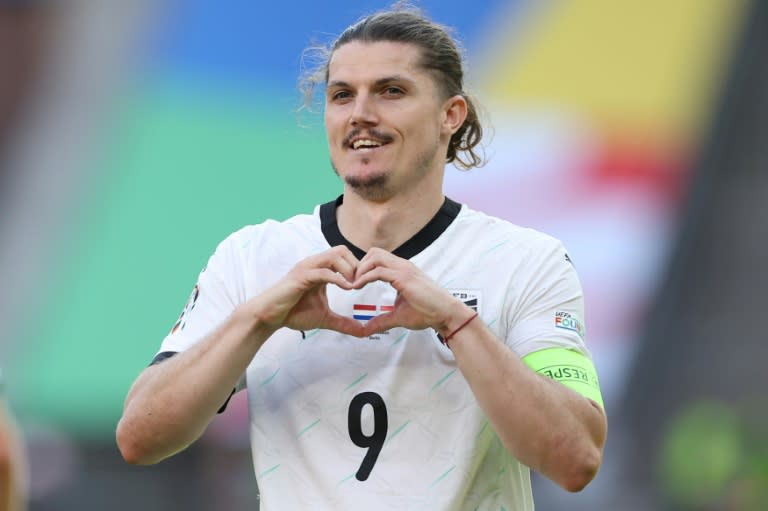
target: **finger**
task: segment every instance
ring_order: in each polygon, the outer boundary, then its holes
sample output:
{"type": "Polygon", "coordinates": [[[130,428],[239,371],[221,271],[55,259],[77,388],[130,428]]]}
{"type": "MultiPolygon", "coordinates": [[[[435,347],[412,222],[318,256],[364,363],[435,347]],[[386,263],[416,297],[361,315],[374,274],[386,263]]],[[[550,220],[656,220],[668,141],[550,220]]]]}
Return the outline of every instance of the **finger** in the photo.
{"type": "Polygon", "coordinates": [[[313,285],[324,283],[332,283],[343,289],[349,290],[353,288],[353,284],[348,281],[343,275],[327,268],[317,268],[315,269],[309,270],[305,273],[304,278],[308,284],[313,285]]]}
{"type": "Polygon", "coordinates": [[[357,337],[363,337],[367,336],[365,326],[356,320],[331,312],[326,317],[324,324],[322,328],[333,330],[347,335],[351,335],[357,337]]]}
{"type": "Polygon", "coordinates": [[[378,316],[369,321],[365,327],[365,336],[370,335],[402,326],[398,321],[396,315],[392,313],[386,313],[378,316]]]}
{"type": "Polygon", "coordinates": [[[373,247],[360,262],[358,266],[356,275],[358,276],[366,272],[375,267],[381,266],[391,268],[397,267],[400,264],[406,261],[380,248],[373,247]]]}
{"type": "Polygon", "coordinates": [[[354,265],[350,264],[351,263],[344,258],[338,255],[337,259],[331,261],[329,265],[331,269],[337,272],[343,276],[349,283],[353,282],[355,278],[355,274],[356,270],[354,265]]]}
{"type": "Polygon", "coordinates": [[[399,258],[390,252],[382,248],[378,247],[371,247],[366,253],[366,254],[361,261],[363,260],[382,257],[390,257],[394,258],[399,259],[399,258]]]}
{"type": "Polygon", "coordinates": [[[373,259],[369,259],[363,258],[358,266],[357,266],[355,274],[355,280],[359,279],[363,275],[369,272],[379,266],[373,259]]]}
{"type": "Polygon", "coordinates": [[[352,252],[348,247],[342,245],[341,256],[347,261],[354,267],[358,266],[360,261],[352,252]]]}
{"type": "Polygon", "coordinates": [[[341,256],[349,265],[351,270],[349,275],[345,275],[351,283],[355,280],[357,273],[357,267],[359,266],[360,262],[356,256],[345,246],[343,252],[342,250],[341,256]]]}
{"type": "Polygon", "coordinates": [[[312,268],[324,267],[333,269],[335,271],[340,273],[351,283],[355,277],[355,271],[358,261],[346,246],[340,245],[310,257],[303,261],[306,266],[312,268]]]}
{"type": "Polygon", "coordinates": [[[332,261],[346,256],[344,255],[350,250],[342,244],[312,255],[302,260],[300,264],[303,263],[313,267],[321,266],[325,266],[332,261]]]}
{"type": "Polygon", "coordinates": [[[390,284],[394,282],[398,274],[399,273],[395,270],[383,267],[376,267],[360,275],[359,273],[352,285],[353,289],[359,289],[371,282],[378,281],[382,281],[390,283],[390,284]]]}

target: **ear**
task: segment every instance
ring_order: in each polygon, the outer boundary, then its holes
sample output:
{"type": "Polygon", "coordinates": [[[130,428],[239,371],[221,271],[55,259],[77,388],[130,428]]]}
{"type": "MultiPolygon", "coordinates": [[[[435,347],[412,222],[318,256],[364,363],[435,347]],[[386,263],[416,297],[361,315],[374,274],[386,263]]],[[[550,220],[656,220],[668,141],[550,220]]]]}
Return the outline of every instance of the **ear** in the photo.
{"type": "Polygon", "coordinates": [[[445,134],[452,136],[463,124],[467,116],[468,110],[468,106],[466,98],[461,95],[454,95],[446,100],[443,106],[444,117],[442,124],[442,128],[445,134]]]}

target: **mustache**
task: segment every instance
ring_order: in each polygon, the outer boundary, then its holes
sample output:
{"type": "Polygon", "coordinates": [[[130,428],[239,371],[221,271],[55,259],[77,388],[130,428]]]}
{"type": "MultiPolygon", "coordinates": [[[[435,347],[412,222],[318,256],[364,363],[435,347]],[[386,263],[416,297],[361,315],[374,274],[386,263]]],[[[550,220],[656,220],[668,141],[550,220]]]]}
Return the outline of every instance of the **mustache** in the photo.
{"type": "Polygon", "coordinates": [[[373,128],[370,128],[365,130],[359,129],[354,129],[344,138],[343,143],[345,147],[350,145],[353,139],[357,138],[365,132],[367,134],[367,138],[370,138],[379,141],[383,143],[390,143],[393,139],[392,137],[373,128]]]}

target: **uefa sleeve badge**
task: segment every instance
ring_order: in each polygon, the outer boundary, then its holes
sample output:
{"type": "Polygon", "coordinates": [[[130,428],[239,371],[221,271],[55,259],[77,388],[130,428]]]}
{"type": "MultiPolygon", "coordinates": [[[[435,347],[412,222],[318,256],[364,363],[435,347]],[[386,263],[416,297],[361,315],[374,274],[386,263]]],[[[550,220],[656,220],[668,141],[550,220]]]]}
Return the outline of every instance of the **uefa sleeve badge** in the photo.
{"type": "Polygon", "coordinates": [[[193,289],[188,300],[177,321],[171,330],[170,335],[172,335],[184,329],[185,325],[190,313],[194,308],[199,295],[199,286],[200,285],[196,284],[193,289]]]}

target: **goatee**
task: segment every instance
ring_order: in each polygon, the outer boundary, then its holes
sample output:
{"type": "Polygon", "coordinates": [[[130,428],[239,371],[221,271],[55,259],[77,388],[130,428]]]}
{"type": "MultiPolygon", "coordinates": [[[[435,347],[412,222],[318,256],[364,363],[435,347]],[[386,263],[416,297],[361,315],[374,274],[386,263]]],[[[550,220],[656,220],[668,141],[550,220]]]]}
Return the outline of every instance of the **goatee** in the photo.
{"type": "MultiPolygon", "coordinates": [[[[387,198],[391,195],[390,191],[387,186],[389,182],[389,174],[385,171],[379,171],[362,178],[355,176],[347,176],[343,178],[344,182],[358,195],[368,200],[381,200],[387,198]]],[[[331,162],[334,172],[341,177],[341,175],[335,165],[331,162]]]]}

